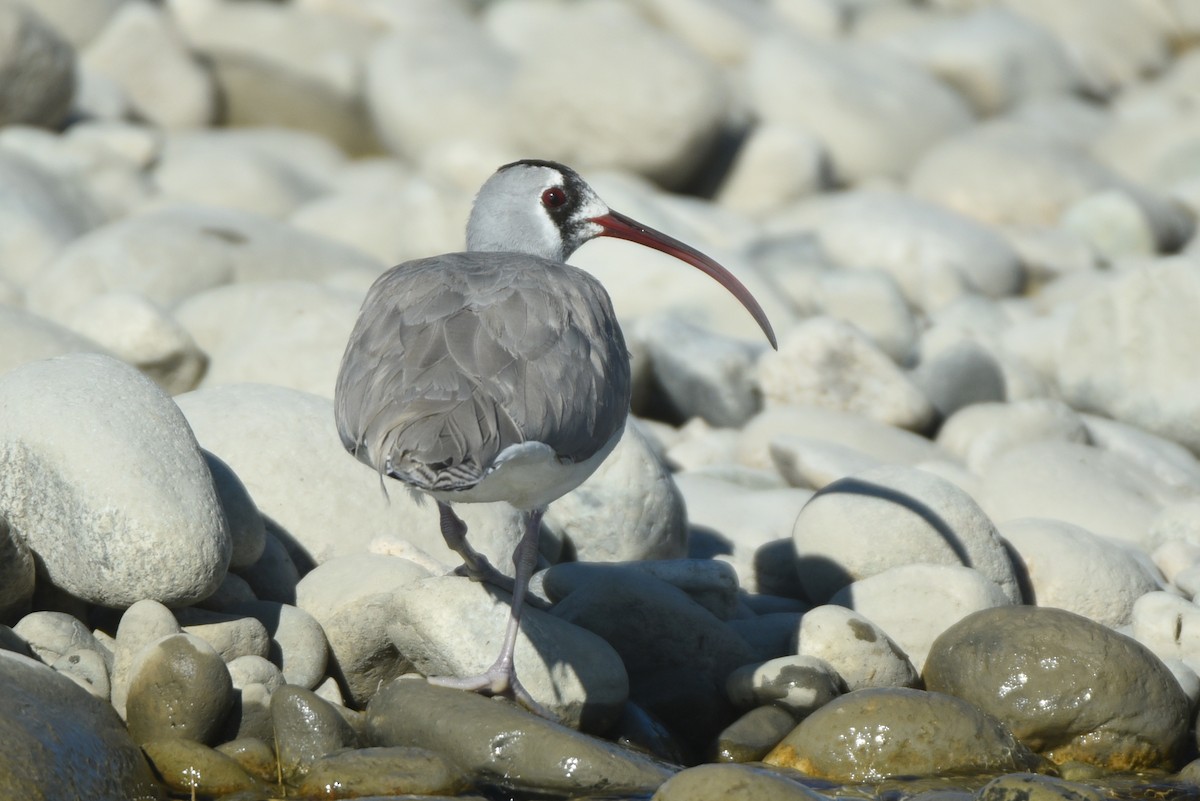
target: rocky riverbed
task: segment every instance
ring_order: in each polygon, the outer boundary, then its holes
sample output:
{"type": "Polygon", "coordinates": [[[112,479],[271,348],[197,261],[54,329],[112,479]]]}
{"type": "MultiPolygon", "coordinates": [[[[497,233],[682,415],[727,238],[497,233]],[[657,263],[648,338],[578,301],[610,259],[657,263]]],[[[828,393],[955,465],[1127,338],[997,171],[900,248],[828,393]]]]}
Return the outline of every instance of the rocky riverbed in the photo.
{"type": "MultiPolygon", "coordinates": [[[[783,800],[1060,801],[1200,797],[1195,720],[1200,684],[1200,242],[1200,5],[1193,0],[163,0],[0,0],[0,798],[92,799],[409,797],[783,800]],[[367,286],[391,264],[460,249],[473,192],[499,165],[526,156],[571,163],[612,206],[711,253],[751,287],[781,336],[775,353],[741,309],[711,281],[625,242],[594,241],[571,259],[603,280],[621,317],[635,373],[634,415],[619,446],[591,480],[551,507],[515,658],[524,684],[557,723],[500,700],[428,685],[421,676],[477,673],[495,657],[508,615],[507,595],[456,575],[433,509],[346,455],[334,427],[331,396],[339,362],[367,286]]],[[[461,506],[473,546],[505,568],[519,532],[515,511],[501,505],[461,506]]]]}

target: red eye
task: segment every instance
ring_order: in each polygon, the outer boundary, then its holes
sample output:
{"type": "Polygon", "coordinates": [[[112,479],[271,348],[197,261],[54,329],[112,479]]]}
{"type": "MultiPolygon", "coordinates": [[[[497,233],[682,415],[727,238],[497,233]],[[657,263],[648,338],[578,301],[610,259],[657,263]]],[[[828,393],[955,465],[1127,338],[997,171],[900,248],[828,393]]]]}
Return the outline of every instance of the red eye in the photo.
{"type": "Polygon", "coordinates": [[[565,191],[560,187],[552,187],[547,189],[542,193],[541,198],[543,204],[546,208],[553,209],[559,208],[565,205],[568,199],[565,191]]]}

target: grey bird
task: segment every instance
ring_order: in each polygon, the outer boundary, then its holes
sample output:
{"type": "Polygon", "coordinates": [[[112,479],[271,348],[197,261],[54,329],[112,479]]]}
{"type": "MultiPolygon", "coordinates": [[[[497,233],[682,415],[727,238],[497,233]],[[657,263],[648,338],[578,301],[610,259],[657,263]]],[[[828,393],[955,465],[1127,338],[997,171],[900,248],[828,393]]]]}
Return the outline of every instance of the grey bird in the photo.
{"type": "Polygon", "coordinates": [[[528,583],[536,563],[541,520],[547,505],[586,480],[619,442],[629,411],[631,382],[628,352],[607,292],[593,276],[563,262],[581,245],[599,235],[622,238],[665,252],[704,271],[725,286],[747,308],[775,348],[776,340],[766,315],[747,289],[717,262],[681,242],[610,209],[574,170],[553,161],[523,160],[500,167],[478,192],[467,226],[467,251],[406,262],[384,273],[369,290],[344,354],[334,394],[336,423],[345,449],[374,470],[436,500],[445,543],[462,558],[467,575],[512,591],[511,612],[501,651],[493,665],[477,677],[429,679],[439,685],[510,696],[537,713],[553,717],[528,694],[515,675],[513,654],[528,583]],[[505,501],[522,511],[525,530],[513,553],[514,579],[501,574],[466,542],[466,527],[450,504],[505,501]]]}

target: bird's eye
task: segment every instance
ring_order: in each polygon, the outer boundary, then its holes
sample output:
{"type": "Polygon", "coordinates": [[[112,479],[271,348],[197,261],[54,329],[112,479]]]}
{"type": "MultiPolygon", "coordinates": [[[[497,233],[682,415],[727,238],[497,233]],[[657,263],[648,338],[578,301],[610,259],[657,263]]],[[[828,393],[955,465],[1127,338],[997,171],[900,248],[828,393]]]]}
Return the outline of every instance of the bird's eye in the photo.
{"type": "Polygon", "coordinates": [[[547,189],[542,193],[541,198],[543,205],[549,209],[556,209],[565,205],[568,200],[566,192],[560,187],[552,187],[547,189]]]}

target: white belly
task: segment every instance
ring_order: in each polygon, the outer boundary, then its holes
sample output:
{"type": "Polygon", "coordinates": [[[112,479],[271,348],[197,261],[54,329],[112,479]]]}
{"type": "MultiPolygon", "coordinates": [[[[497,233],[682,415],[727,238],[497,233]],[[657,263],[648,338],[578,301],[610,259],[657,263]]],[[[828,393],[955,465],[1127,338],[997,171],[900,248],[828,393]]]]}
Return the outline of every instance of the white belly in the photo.
{"type": "Polygon", "coordinates": [[[453,503],[457,502],[476,503],[504,501],[519,509],[543,508],[553,501],[578,487],[596,470],[617,444],[624,432],[623,426],[595,455],[581,462],[561,462],[550,446],[539,442],[530,442],[508,447],[499,454],[491,469],[479,483],[469,489],[453,491],[428,491],[429,495],[442,502],[453,503]]]}

